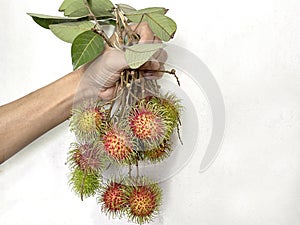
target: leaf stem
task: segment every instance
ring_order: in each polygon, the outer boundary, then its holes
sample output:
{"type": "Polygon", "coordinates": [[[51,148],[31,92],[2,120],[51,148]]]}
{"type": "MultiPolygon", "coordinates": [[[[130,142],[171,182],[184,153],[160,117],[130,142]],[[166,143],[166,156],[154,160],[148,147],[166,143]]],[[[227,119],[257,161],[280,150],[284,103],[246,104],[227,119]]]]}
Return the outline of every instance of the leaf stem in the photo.
{"type": "Polygon", "coordinates": [[[130,179],[132,176],[132,166],[130,162],[129,164],[129,172],[128,173],[130,179]]]}
{"type": "Polygon", "coordinates": [[[134,42],[139,40],[139,36],[135,33],[128,24],[124,15],[120,9],[117,5],[116,12],[124,27],[125,31],[128,36],[128,43],[125,44],[130,45],[134,43],[134,42]]]}
{"type": "Polygon", "coordinates": [[[92,31],[100,35],[110,47],[113,47],[112,44],[109,39],[107,35],[101,28],[101,26],[96,17],[92,11],[88,2],[88,0],[83,0],[83,2],[85,6],[89,12],[90,16],[92,17],[95,22],[95,23],[98,28],[93,28],[92,31]]]}
{"type": "Polygon", "coordinates": [[[139,164],[137,159],[136,162],[136,172],[137,176],[136,174],[137,178],[139,178],[139,164]]]}

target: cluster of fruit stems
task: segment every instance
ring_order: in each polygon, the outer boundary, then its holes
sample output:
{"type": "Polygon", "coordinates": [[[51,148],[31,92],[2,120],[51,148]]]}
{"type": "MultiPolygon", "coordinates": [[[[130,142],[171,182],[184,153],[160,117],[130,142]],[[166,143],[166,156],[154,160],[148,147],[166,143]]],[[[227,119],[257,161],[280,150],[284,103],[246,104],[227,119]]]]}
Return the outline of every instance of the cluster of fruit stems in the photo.
{"type": "MultiPolygon", "coordinates": [[[[170,71],[166,70],[153,70],[131,69],[125,69],[121,74],[119,81],[116,82],[114,95],[113,99],[103,104],[103,106],[110,105],[108,112],[108,115],[111,115],[111,119],[117,120],[123,117],[126,109],[126,105],[131,105],[149,95],[153,95],[156,96],[159,92],[160,87],[156,80],[152,80],[143,78],[143,73],[147,72],[150,73],[154,73],[158,72],[161,73],[165,73],[173,75],[176,79],[179,86],[181,85],[174,69],[170,71]],[[112,113],[114,106],[117,110],[112,113]],[[119,99],[117,107],[114,105],[119,99]],[[142,96],[138,96],[140,92],[142,96]]],[[[120,8],[118,6],[114,8],[115,20],[116,24],[114,34],[115,38],[113,42],[109,39],[107,35],[102,28],[97,18],[93,13],[91,9],[87,0],[83,0],[85,5],[89,12],[89,16],[94,20],[95,24],[93,31],[101,36],[107,44],[108,46],[116,48],[123,50],[124,45],[129,46],[133,44],[138,43],[139,35],[135,31],[142,21],[143,17],[141,18],[140,22],[136,25],[135,30],[132,30],[120,8]],[[124,39],[126,39],[126,43],[125,43],[124,39]]],[[[138,157],[135,162],[136,170],[136,178],[140,177],[139,176],[139,170],[138,157]]],[[[132,163],[129,163],[129,170],[128,174],[131,179],[132,176],[132,163]]],[[[182,142],[179,133],[179,129],[177,129],[178,137],[181,143],[182,142]]]]}

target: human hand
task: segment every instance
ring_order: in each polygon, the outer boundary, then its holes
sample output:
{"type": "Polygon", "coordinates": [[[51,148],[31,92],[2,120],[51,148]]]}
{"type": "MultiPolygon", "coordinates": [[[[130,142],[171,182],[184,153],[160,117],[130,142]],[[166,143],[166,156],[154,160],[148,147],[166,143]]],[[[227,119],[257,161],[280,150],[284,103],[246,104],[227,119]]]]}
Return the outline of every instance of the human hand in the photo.
{"type": "MultiPolygon", "coordinates": [[[[121,72],[125,69],[129,68],[125,58],[124,52],[118,49],[106,46],[106,47],[103,53],[91,63],[87,67],[85,70],[84,75],[88,82],[88,86],[94,87],[99,91],[98,96],[103,100],[108,100],[112,98],[115,90],[115,83],[119,80],[121,72]]],[[[162,48],[147,62],[141,66],[140,70],[151,71],[149,72],[144,72],[143,75],[145,78],[152,79],[157,79],[162,76],[162,72],[152,72],[155,71],[159,71],[164,69],[164,64],[167,58],[167,54],[162,48]]],[[[161,40],[155,36],[147,23],[141,23],[138,25],[132,25],[131,27],[140,37],[139,43],[154,43],[161,42],[161,40]]]]}

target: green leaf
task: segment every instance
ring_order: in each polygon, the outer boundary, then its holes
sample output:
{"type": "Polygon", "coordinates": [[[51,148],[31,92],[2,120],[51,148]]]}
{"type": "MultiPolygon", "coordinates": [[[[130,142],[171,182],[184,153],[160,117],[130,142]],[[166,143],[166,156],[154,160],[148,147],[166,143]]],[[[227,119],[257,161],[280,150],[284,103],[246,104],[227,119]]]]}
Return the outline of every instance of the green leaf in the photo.
{"type": "Polygon", "coordinates": [[[70,4],[74,2],[74,0],[64,0],[60,7],[59,6],[59,11],[64,11],[70,4]]]}
{"type": "Polygon", "coordinates": [[[127,18],[133,21],[141,20],[142,16],[145,14],[149,14],[156,13],[164,15],[168,10],[168,9],[161,7],[148,7],[150,8],[146,8],[125,13],[125,16],[127,16],[127,18]]]}
{"type": "Polygon", "coordinates": [[[89,12],[87,8],[85,6],[83,0],[74,0],[70,3],[69,3],[64,11],[64,15],[67,16],[73,17],[76,16],[88,16],[89,12]]]}
{"type": "Polygon", "coordinates": [[[154,34],[162,40],[165,41],[169,41],[174,35],[176,31],[177,27],[176,23],[170,18],[160,13],[145,13],[147,14],[143,14],[143,18],[141,15],[137,16],[131,16],[130,19],[131,20],[138,23],[142,20],[148,22],[148,23],[154,34]]]}
{"type": "MultiPolygon", "coordinates": [[[[65,0],[59,9],[60,11],[64,11],[64,15],[67,16],[73,17],[80,16],[87,16],[89,15],[89,11],[86,6],[83,0],[65,0]]],[[[111,11],[112,10],[114,6],[110,0],[89,0],[89,5],[93,13],[97,18],[98,16],[105,17],[112,16],[111,11]]]]}
{"type": "Polygon", "coordinates": [[[134,11],[136,11],[136,9],[129,5],[125,4],[117,4],[117,5],[123,12],[123,13],[127,14],[125,13],[130,13],[134,11]]]}
{"type": "Polygon", "coordinates": [[[77,36],[74,40],[72,44],[71,51],[73,67],[74,70],[78,68],[80,66],[95,59],[103,50],[104,48],[104,42],[102,38],[99,34],[94,33],[94,32],[90,30],[82,33],[77,36]]]}
{"type": "Polygon", "coordinates": [[[105,16],[112,15],[111,13],[114,7],[113,3],[109,0],[89,0],[89,3],[91,7],[92,12],[96,15],[94,16],[105,16]]]}
{"type": "Polygon", "coordinates": [[[145,63],[152,57],[155,52],[164,47],[164,44],[160,43],[155,43],[157,44],[138,44],[128,47],[125,52],[125,57],[128,64],[130,68],[134,69],[138,68],[145,63]]]}
{"type": "Polygon", "coordinates": [[[30,13],[26,13],[30,16],[31,16],[34,21],[41,26],[47,29],[49,29],[49,25],[54,24],[56,24],[68,22],[76,22],[80,20],[84,20],[86,18],[80,17],[69,18],[53,16],[40,14],[30,13]]]}
{"type": "Polygon", "coordinates": [[[62,40],[69,43],[72,43],[75,38],[81,33],[86,32],[84,31],[90,30],[94,27],[94,23],[93,23],[89,21],[82,21],[80,22],[72,22],[57,24],[49,25],[50,29],[54,34],[55,35],[62,40]]]}
{"type": "Polygon", "coordinates": [[[158,14],[146,14],[145,19],[145,21],[147,21],[151,29],[157,37],[158,36],[161,40],[165,41],[169,41],[172,37],[173,38],[175,33],[177,29],[177,26],[175,22],[170,18],[164,15],[158,14]]]}

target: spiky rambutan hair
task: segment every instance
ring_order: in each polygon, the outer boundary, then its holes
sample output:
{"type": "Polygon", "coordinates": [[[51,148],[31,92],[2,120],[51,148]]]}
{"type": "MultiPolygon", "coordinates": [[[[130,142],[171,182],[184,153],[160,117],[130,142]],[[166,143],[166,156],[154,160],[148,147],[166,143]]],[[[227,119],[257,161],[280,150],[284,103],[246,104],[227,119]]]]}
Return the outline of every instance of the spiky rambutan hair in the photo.
{"type": "Polygon", "coordinates": [[[108,160],[103,150],[103,146],[101,142],[85,143],[79,143],[73,142],[75,143],[71,143],[70,150],[68,154],[68,161],[67,161],[71,169],[76,169],[74,168],[78,167],[83,171],[93,171],[95,172],[100,171],[98,172],[103,171],[103,170],[108,163],[108,160]]]}
{"type": "Polygon", "coordinates": [[[116,162],[120,164],[127,164],[135,160],[136,154],[136,144],[135,140],[130,134],[127,127],[121,123],[117,124],[119,125],[112,124],[102,138],[102,142],[104,147],[104,151],[109,158],[116,162]]]}
{"type": "Polygon", "coordinates": [[[121,180],[118,180],[114,178],[109,180],[108,180],[101,185],[97,199],[98,204],[101,204],[101,209],[105,214],[114,218],[116,217],[121,218],[124,216],[125,210],[127,206],[127,205],[125,197],[125,190],[126,186],[123,184],[121,180]]]}
{"type": "Polygon", "coordinates": [[[102,103],[96,100],[90,99],[83,102],[77,105],[72,109],[69,126],[71,131],[75,134],[76,138],[81,141],[92,142],[96,140],[106,131],[107,125],[107,118],[106,111],[104,107],[102,107],[102,103]]]}
{"type": "Polygon", "coordinates": [[[99,188],[101,180],[101,176],[98,172],[86,171],[81,170],[78,166],[77,168],[73,169],[70,174],[69,177],[69,184],[72,188],[73,191],[80,196],[82,200],[87,197],[94,196],[99,188]]]}
{"type": "Polygon", "coordinates": [[[140,224],[148,223],[153,220],[158,213],[160,205],[161,205],[162,191],[158,184],[151,181],[144,177],[138,178],[129,178],[125,187],[125,198],[127,203],[126,212],[128,219],[133,222],[140,224]]]}
{"type": "Polygon", "coordinates": [[[147,98],[141,100],[137,104],[133,106],[129,112],[128,119],[128,123],[131,129],[133,136],[137,138],[141,146],[140,146],[139,150],[144,150],[149,148],[153,148],[160,145],[163,141],[165,139],[169,138],[170,133],[172,133],[173,125],[171,121],[166,117],[167,113],[164,107],[159,107],[158,103],[149,101],[147,98]]]}
{"type": "Polygon", "coordinates": [[[161,97],[153,96],[149,99],[149,103],[154,105],[157,107],[162,108],[162,110],[165,114],[165,118],[170,124],[172,128],[171,134],[173,130],[173,129],[180,125],[181,123],[180,119],[182,112],[184,108],[181,103],[181,100],[177,98],[174,94],[168,93],[161,97]]]}
{"type": "Polygon", "coordinates": [[[152,163],[158,163],[169,157],[171,155],[172,149],[171,145],[170,140],[164,140],[161,144],[152,148],[146,149],[144,152],[144,158],[152,163]]]}

